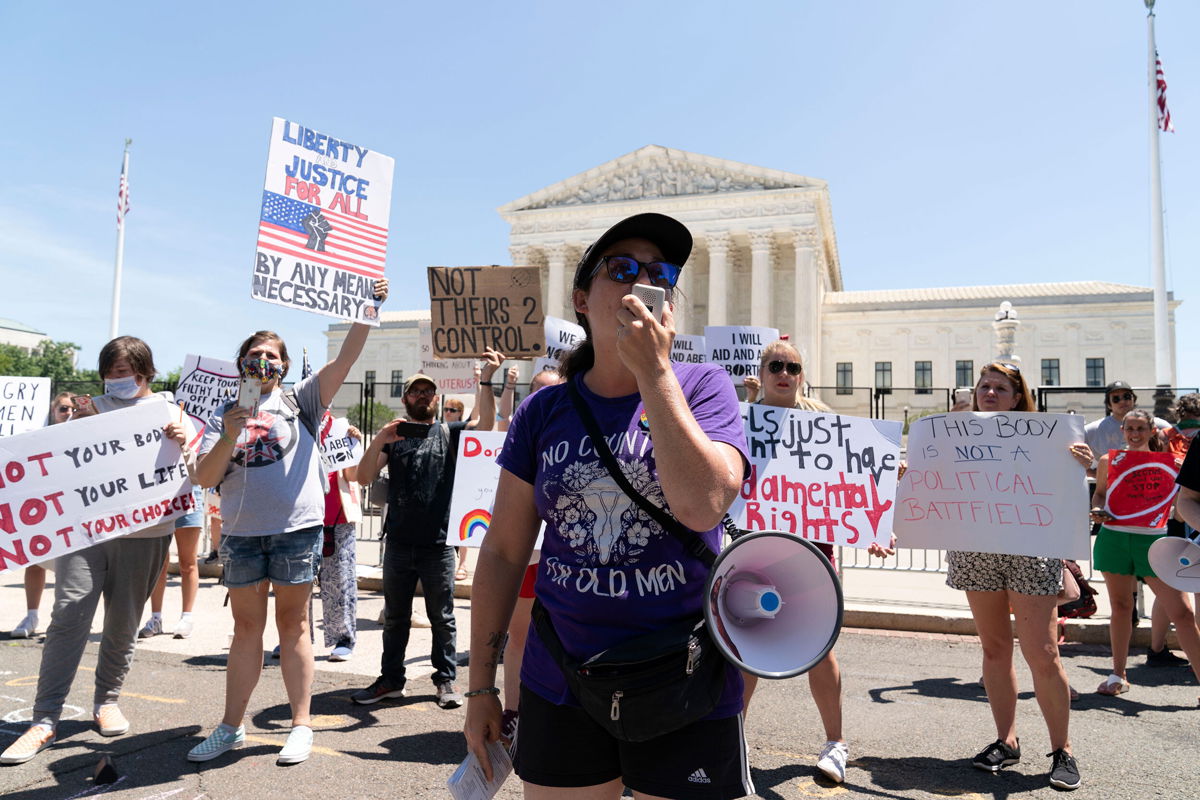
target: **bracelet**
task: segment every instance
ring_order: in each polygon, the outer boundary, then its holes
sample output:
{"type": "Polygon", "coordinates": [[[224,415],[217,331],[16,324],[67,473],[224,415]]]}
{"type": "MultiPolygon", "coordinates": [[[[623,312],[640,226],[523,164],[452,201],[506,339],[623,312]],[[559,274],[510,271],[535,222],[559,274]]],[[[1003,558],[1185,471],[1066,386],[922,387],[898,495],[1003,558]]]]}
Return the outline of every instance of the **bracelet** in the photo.
{"type": "Polygon", "coordinates": [[[494,382],[488,381],[480,381],[479,384],[485,386],[492,386],[494,382]]]}
{"type": "Polygon", "coordinates": [[[231,438],[223,431],[219,439],[229,442],[232,446],[236,447],[237,444],[236,440],[231,438]]]}
{"type": "Polygon", "coordinates": [[[479,696],[492,695],[498,696],[500,693],[500,688],[493,686],[485,688],[469,691],[464,694],[465,699],[479,696]]]}

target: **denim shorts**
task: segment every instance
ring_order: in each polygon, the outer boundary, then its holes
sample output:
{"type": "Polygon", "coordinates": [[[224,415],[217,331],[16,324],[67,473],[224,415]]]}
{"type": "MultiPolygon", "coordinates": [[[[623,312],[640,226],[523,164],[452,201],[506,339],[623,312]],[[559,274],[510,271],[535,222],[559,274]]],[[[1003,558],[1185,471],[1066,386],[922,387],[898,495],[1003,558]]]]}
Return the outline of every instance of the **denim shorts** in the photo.
{"type": "Polygon", "coordinates": [[[262,536],[222,536],[219,554],[223,568],[223,579],[227,587],[236,588],[256,585],[266,578],[278,585],[301,585],[313,582],[321,561],[322,529],[320,525],[281,534],[262,536]]]}
{"type": "Polygon", "coordinates": [[[204,503],[203,490],[198,488],[194,488],[192,494],[194,505],[192,510],[175,519],[174,526],[175,529],[194,527],[201,527],[203,520],[203,513],[204,503]]]}

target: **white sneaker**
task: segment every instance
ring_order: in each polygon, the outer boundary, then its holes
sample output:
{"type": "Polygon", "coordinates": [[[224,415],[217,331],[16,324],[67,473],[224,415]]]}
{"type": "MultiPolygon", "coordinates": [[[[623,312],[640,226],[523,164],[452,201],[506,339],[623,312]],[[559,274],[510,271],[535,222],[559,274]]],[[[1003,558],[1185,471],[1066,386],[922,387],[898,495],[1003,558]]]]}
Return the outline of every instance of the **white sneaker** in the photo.
{"type": "Polygon", "coordinates": [[[156,617],[152,616],[138,632],[138,639],[150,638],[162,634],[163,630],[161,617],[156,617]]]}
{"type": "Polygon", "coordinates": [[[848,759],[848,747],[845,743],[833,740],[828,740],[825,745],[817,761],[817,766],[820,771],[831,780],[837,783],[842,783],[845,778],[845,772],[848,759]]]}
{"type": "Polygon", "coordinates": [[[343,662],[347,661],[352,657],[353,651],[352,647],[344,645],[340,645],[332,649],[328,658],[329,662],[343,662]]]}
{"type": "Polygon", "coordinates": [[[193,623],[191,618],[181,618],[176,624],[173,630],[173,638],[178,639],[185,639],[191,637],[193,630],[193,623]]]}
{"type": "Polygon", "coordinates": [[[413,628],[419,628],[428,629],[432,627],[430,622],[426,616],[415,610],[413,610],[410,619],[410,626],[413,628]]]}
{"type": "Polygon", "coordinates": [[[15,639],[23,639],[32,638],[35,633],[38,621],[37,615],[33,613],[28,613],[15,628],[10,632],[10,638],[15,639]]]}
{"type": "Polygon", "coordinates": [[[308,759],[310,755],[313,739],[313,730],[307,726],[294,726],[291,731],[284,746],[277,757],[277,764],[284,765],[300,763],[308,759]]]}

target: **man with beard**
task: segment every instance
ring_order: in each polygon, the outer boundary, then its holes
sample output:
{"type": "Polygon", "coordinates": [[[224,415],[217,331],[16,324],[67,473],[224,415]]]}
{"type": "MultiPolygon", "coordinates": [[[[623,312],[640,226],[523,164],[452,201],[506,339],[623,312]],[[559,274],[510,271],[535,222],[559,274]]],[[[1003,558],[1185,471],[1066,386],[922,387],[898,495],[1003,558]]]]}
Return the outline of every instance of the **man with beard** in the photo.
{"type": "MultiPolygon", "coordinates": [[[[454,547],[447,545],[447,529],[459,438],[464,428],[490,429],[495,416],[494,396],[490,390],[479,392],[480,413],[477,420],[436,424],[438,401],[436,382],[420,372],[405,381],[403,399],[407,419],[398,418],[384,425],[370,443],[359,466],[359,481],[369,485],[386,465],[389,473],[383,568],[385,608],[381,673],[374,683],[350,696],[355,703],[366,704],[405,696],[405,653],[409,638],[412,607],[417,581],[421,584],[433,636],[431,659],[435,670],[432,676],[439,708],[460,708],[464,699],[453,684],[456,676],[456,627],[452,602],[456,559],[454,547]]],[[[504,358],[498,354],[488,353],[480,375],[485,387],[504,358]]]]}

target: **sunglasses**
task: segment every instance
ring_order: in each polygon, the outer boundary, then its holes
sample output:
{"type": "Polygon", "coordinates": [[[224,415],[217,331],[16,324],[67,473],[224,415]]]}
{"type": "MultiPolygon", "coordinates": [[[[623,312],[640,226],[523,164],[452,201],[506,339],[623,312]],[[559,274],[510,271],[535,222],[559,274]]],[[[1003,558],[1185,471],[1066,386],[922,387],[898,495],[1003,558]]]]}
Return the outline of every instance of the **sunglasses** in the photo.
{"type": "Polygon", "coordinates": [[[72,412],[76,410],[73,406],[62,405],[57,407],[57,411],[60,413],[67,413],[72,412]]]}
{"type": "Polygon", "coordinates": [[[422,397],[432,397],[437,394],[437,389],[432,387],[427,387],[418,389],[416,388],[409,389],[406,394],[422,397]]]}
{"type": "Polygon", "coordinates": [[[674,288],[679,277],[681,267],[672,263],[663,261],[641,262],[629,256],[610,255],[601,257],[593,273],[593,277],[602,266],[606,268],[608,277],[616,283],[631,284],[636,281],[640,273],[644,269],[652,284],[669,291],[674,288]]]}
{"type": "Polygon", "coordinates": [[[767,365],[769,372],[773,374],[778,374],[786,369],[788,375],[797,376],[802,372],[802,364],[795,362],[785,362],[778,360],[771,360],[767,365]]]}
{"type": "Polygon", "coordinates": [[[464,409],[454,408],[446,408],[444,413],[455,413],[462,414],[464,411],[464,409]]]}
{"type": "Polygon", "coordinates": [[[1136,396],[1131,392],[1125,392],[1122,394],[1116,394],[1110,395],[1109,400],[1110,403],[1122,401],[1124,402],[1128,402],[1136,400],[1136,396]]]}

